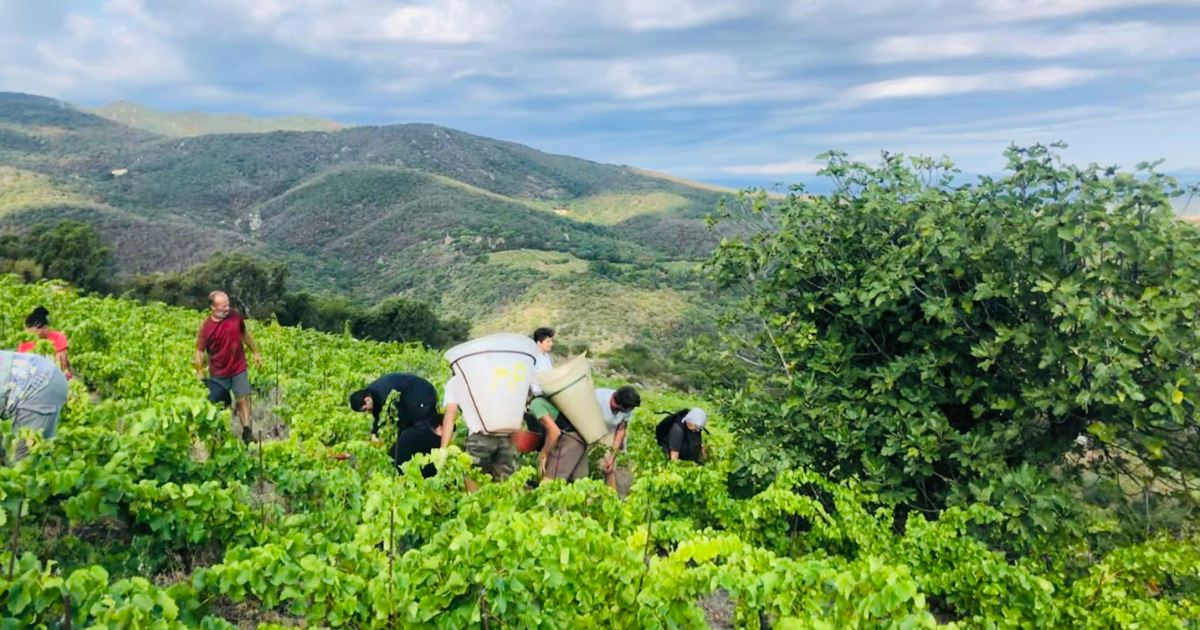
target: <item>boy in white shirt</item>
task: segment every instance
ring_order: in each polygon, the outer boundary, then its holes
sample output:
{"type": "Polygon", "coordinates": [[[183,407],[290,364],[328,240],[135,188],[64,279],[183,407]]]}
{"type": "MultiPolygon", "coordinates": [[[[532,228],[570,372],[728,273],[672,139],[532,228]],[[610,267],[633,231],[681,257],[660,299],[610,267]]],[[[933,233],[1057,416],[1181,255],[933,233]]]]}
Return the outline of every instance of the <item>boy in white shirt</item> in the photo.
{"type": "Polygon", "coordinates": [[[596,395],[603,416],[610,432],[599,442],[612,449],[605,457],[602,467],[606,482],[613,490],[617,489],[615,458],[618,451],[624,451],[627,422],[631,418],[633,410],[640,406],[640,396],[632,386],[626,385],[616,390],[601,388],[596,389],[596,395]]]}
{"type": "MultiPolygon", "coordinates": [[[[539,349],[539,353],[535,358],[534,372],[548,371],[553,369],[550,353],[554,345],[554,332],[552,328],[543,327],[537,329],[532,336],[539,349]]],[[[535,396],[541,396],[543,393],[542,389],[536,382],[531,385],[531,389],[535,396]]]]}

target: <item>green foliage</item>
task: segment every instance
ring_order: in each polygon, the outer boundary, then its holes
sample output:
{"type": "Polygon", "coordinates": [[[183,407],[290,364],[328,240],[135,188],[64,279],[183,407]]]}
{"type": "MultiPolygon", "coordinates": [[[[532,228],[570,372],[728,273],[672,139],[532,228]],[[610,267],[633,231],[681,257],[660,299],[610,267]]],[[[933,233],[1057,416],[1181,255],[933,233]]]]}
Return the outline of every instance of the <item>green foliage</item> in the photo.
{"type": "Polygon", "coordinates": [[[362,314],[362,307],[342,296],[326,295],[315,295],[307,292],[285,293],[283,307],[276,315],[280,324],[290,326],[298,326],[325,332],[335,333],[344,332],[349,324],[362,314]]]}
{"type": "Polygon", "coordinates": [[[442,384],[449,372],[437,352],[410,345],[380,344],[251,321],[268,363],[250,374],[255,389],[273,388],[254,401],[288,427],[288,437],[248,447],[228,432],[229,414],[208,404],[188,368],[197,312],[77,294],[2,278],[0,290],[0,345],[12,345],[25,312],[38,303],[52,309],[69,335],[79,375],[98,389],[98,401],[76,380],[56,438],[34,441],[30,456],[0,474],[0,628],[30,628],[85,627],[224,629],[254,624],[238,610],[261,611],[269,620],[330,628],[590,627],[707,628],[701,601],[719,593],[727,598],[736,628],[934,628],[1031,628],[1187,628],[1200,624],[1200,540],[1158,537],[1105,550],[1075,533],[1060,547],[1010,560],[983,542],[988,528],[1006,529],[1021,516],[979,506],[946,510],[935,520],[911,513],[900,530],[894,510],[864,484],[793,468],[745,500],[730,495],[732,440],[714,416],[710,465],[666,462],[653,440],[654,412],[696,404],[677,395],[648,392],[630,427],[630,450],[618,460],[638,477],[624,501],[597,479],[527,487],[534,471],[527,465],[504,483],[490,482],[457,447],[412,460],[397,475],[384,449],[367,442],[368,421],[345,408],[345,393],[385,370],[404,369],[442,384]],[[8,555],[19,512],[18,558],[8,555]],[[475,495],[461,491],[467,476],[483,486],[475,495]],[[428,480],[419,471],[430,460],[440,472],[428,480]]]}
{"type": "Polygon", "coordinates": [[[824,170],[840,187],[828,197],[793,195],[774,207],[760,196],[752,208],[766,227],[754,236],[725,240],[710,262],[713,275],[724,286],[746,291],[743,318],[728,322],[728,349],[752,368],[750,379],[729,399],[731,419],[745,438],[744,471],[756,477],[798,462],[863,479],[887,499],[926,509],[983,500],[1027,514],[1031,529],[1044,530],[1073,515],[1069,500],[1034,498],[1052,490],[1040,469],[1061,463],[1067,453],[1083,454],[1076,438],[1087,433],[1110,464],[1130,472],[1135,460],[1168,481],[1200,472],[1195,450],[1198,336],[1193,320],[1200,293],[1200,231],[1175,219],[1169,201],[1177,188],[1147,164],[1136,174],[1064,165],[1050,148],[1009,149],[1007,176],[958,186],[951,163],[888,155],[878,168],[851,162],[834,152],[824,170]]]}
{"type": "Polygon", "coordinates": [[[245,254],[219,252],[205,262],[182,272],[157,274],[136,277],[131,281],[127,295],[142,300],[153,300],[193,308],[204,308],[209,302],[208,295],[216,289],[228,293],[234,307],[250,318],[266,318],[285,309],[288,268],[286,264],[255,259],[245,254]]]}
{"type": "Polygon", "coordinates": [[[441,321],[428,305],[405,297],[392,297],[381,302],[354,320],[353,327],[355,334],[361,337],[378,341],[417,342],[435,348],[445,348],[466,340],[469,327],[460,320],[441,321]]]}
{"type": "Polygon", "coordinates": [[[68,281],[87,291],[101,292],[108,288],[113,269],[110,248],[102,245],[98,236],[91,225],[72,221],[63,221],[53,225],[41,224],[34,226],[24,238],[17,240],[9,239],[4,248],[9,270],[32,280],[36,276],[44,276],[68,281]]]}

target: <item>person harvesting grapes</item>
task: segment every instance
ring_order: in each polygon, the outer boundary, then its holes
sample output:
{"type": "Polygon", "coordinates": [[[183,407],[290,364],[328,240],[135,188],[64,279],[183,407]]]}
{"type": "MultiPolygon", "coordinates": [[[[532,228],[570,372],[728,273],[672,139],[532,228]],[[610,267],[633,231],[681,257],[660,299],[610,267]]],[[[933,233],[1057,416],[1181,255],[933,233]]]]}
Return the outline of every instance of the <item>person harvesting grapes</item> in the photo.
{"type": "MultiPolygon", "coordinates": [[[[532,337],[538,347],[538,354],[535,358],[534,372],[548,371],[554,368],[550,354],[554,346],[554,330],[547,327],[537,328],[532,337]]],[[[543,394],[542,388],[535,381],[531,386],[534,396],[540,396],[543,394]]]]}
{"type": "Polygon", "coordinates": [[[599,442],[610,449],[601,462],[606,482],[613,490],[618,489],[616,458],[617,453],[625,451],[627,425],[634,410],[641,405],[640,396],[633,386],[626,385],[616,390],[601,388],[595,389],[597,401],[600,405],[603,417],[610,432],[599,442]]]}
{"type": "MultiPolygon", "coordinates": [[[[55,362],[68,380],[73,378],[69,363],[68,351],[69,347],[69,341],[63,332],[56,330],[51,330],[49,326],[49,310],[42,306],[37,306],[27,317],[25,321],[26,332],[49,341],[53,344],[55,362]]],[[[18,344],[17,353],[32,353],[36,347],[37,341],[29,341],[18,344]]]]}
{"type": "Polygon", "coordinates": [[[246,326],[244,317],[237,311],[231,308],[229,297],[222,291],[213,291],[210,295],[210,314],[199,327],[194,362],[197,378],[203,380],[206,362],[208,367],[210,388],[210,401],[221,402],[232,392],[235,398],[235,413],[242,428],[241,439],[248,444],[252,439],[250,388],[245,348],[249,346],[256,366],[261,367],[262,363],[261,352],[246,326]]]}
{"type": "MultiPolygon", "coordinates": [[[[39,355],[0,351],[0,418],[11,420],[13,434],[18,435],[23,428],[39,432],[46,438],[52,437],[55,433],[61,410],[65,406],[68,395],[67,381],[61,370],[50,360],[39,355]]],[[[12,458],[14,462],[23,458],[28,454],[29,443],[21,439],[12,458]]],[[[0,443],[0,456],[4,453],[4,445],[0,443]]]]}
{"type": "MultiPolygon", "coordinates": [[[[373,441],[377,441],[382,412],[388,411],[387,418],[395,421],[398,433],[390,452],[396,466],[400,466],[417,454],[426,454],[441,445],[440,424],[435,424],[438,398],[436,389],[430,382],[417,375],[404,373],[390,373],[382,376],[363,389],[352,393],[348,399],[352,411],[372,414],[371,436],[373,441]]],[[[427,477],[433,475],[433,466],[426,466],[422,472],[427,477]]]]}
{"type": "Polygon", "coordinates": [[[708,421],[707,411],[700,408],[679,410],[666,416],[656,427],[656,440],[667,458],[672,461],[680,460],[700,463],[707,459],[707,451],[703,441],[703,433],[708,421]]]}
{"type": "MultiPolygon", "coordinates": [[[[488,433],[479,415],[479,411],[472,398],[461,375],[455,375],[445,383],[443,398],[445,408],[441,428],[440,448],[445,448],[452,444],[457,415],[461,411],[468,430],[465,448],[474,465],[490,475],[494,480],[503,481],[517,469],[519,455],[511,435],[488,433]]],[[[469,491],[475,491],[479,488],[469,477],[465,482],[469,491]]]]}

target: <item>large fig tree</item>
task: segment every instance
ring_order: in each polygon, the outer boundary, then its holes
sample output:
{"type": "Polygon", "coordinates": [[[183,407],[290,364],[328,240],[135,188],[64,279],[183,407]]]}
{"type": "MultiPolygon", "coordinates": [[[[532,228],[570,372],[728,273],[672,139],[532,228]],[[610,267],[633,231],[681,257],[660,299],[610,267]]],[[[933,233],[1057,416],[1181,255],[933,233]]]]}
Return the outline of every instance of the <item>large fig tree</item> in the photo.
{"type": "Polygon", "coordinates": [[[1200,356],[1200,231],[1175,217],[1171,203],[1179,188],[1144,163],[1134,175],[1096,166],[1080,168],[1062,163],[1053,147],[1010,148],[1006,175],[961,184],[951,163],[886,154],[878,167],[848,161],[842,153],[830,153],[823,174],[837,183],[835,193],[810,197],[799,188],[785,199],[763,195],[724,208],[715,221],[735,221],[740,207],[759,225],[752,235],[723,240],[709,264],[717,282],[745,294],[739,318],[726,326],[728,358],[751,371],[741,387],[726,396],[727,411],[741,441],[743,471],[762,477],[781,465],[803,462],[837,474],[857,474],[886,498],[932,510],[955,498],[985,499],[991,480],[1047,469],[1076,457],[1107,455],[1106,464],[1156,472],[1167,483],[1184,484],[1200,467],[1197,443],[1197,363],[1200,356]]]}

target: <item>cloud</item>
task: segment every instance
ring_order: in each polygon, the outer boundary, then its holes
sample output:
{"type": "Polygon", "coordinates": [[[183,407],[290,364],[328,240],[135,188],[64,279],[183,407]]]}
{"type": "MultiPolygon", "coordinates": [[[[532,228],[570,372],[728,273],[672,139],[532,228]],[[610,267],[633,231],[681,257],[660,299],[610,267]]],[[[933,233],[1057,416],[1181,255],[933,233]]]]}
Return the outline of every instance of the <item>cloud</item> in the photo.
{"type": "Polygon", "coordinates": [[[566,61],[533,72],[543,94],[579,101],[579,111],[603,112],[617,110],[681,107],[721,107],[750,102],[802,101],[816,97],[821,92],[810,81],[784,76],[761,64],[755,68],[749,67],[731,53],[689,53],[677,55],[595,61],[566,61]]]}
{"type": "Polygon", "coordinates": [[[884,99],[934,97],[978,92],[1060,88],[1079,84],[1098,76],[1098,72],[1092,70],[1062,67],[1047,67],[1032,70],[1012,72],[996,72],[967,75],[926,75],[912,76],[860,85],[849,90],[845,96],[851,101],[866,101],[884,99]]]}
{"type": "Polygon", "coordinates": [[[1109,52],[1131,57],[1172,57],[1193,54],[1200,51],[1200,42],[1192,35],[1200,25],[1167,27],[1140,22],[1111,24],[1087,24],[1065,32],[996,30],[888,37],[870,48],[869,60],[878,63],[893,63],[976,57],[1006,57],[1051,58],[1109,52]]]}
{"type": "Polygon", "coordinates": [[[1006,20],[1023,20],[1065,17],[1100,11],[1157,5],[1198,5],[1197,0],[976,0],[975,6],[988,17],[1006,20]]]}
{"type": "Polygon", "coordinates": [[[30,64],[41,69],[49,75],[43,80],[64,89],[95,82],[111,84],[140,85],[179,82],[187,78],[186,67],[177,51],[159,38],[121,24],[113,25],[72,14],[66,21],[66,37],[55,41],[40,41],[34,48],[38,55],[30,64]]]}
{"type": "Polygon", "coordinates": [[[751,10],[749,1],[709,0],[625,0],[624,7],[628,27],[635,31],[644,31],[660,29],[683,29],[696,27],[744,15],[751,10]]]}
{"type": "Polygon", "coordinates": [[[135,23],[152,31],[162,33],[170,30],[168,26],[150,16],[144,4],[144,0],[109,0],[103,7],[105,11],[111,14],[131,18],[135,23]]]}
{"type": "Polygon", "coordinates": [[[769,176],[784,175],[814,174],[827,166],[822,163],[807,161],[789,161],[784,162],[750,165],[727,166],[720,170],[725,173],[740,175],[765,175],[769,176]]]}
{"type": "Polygon", "coordinates": [[[406,6],[395,10],[384,19],[381,26],[384,37],[391,40],[449,44],[461,44],[484,41],[494,36],[502,18],[486,6],[472,6],[460,0],[450,0],[423,6],[406,6]]]}

